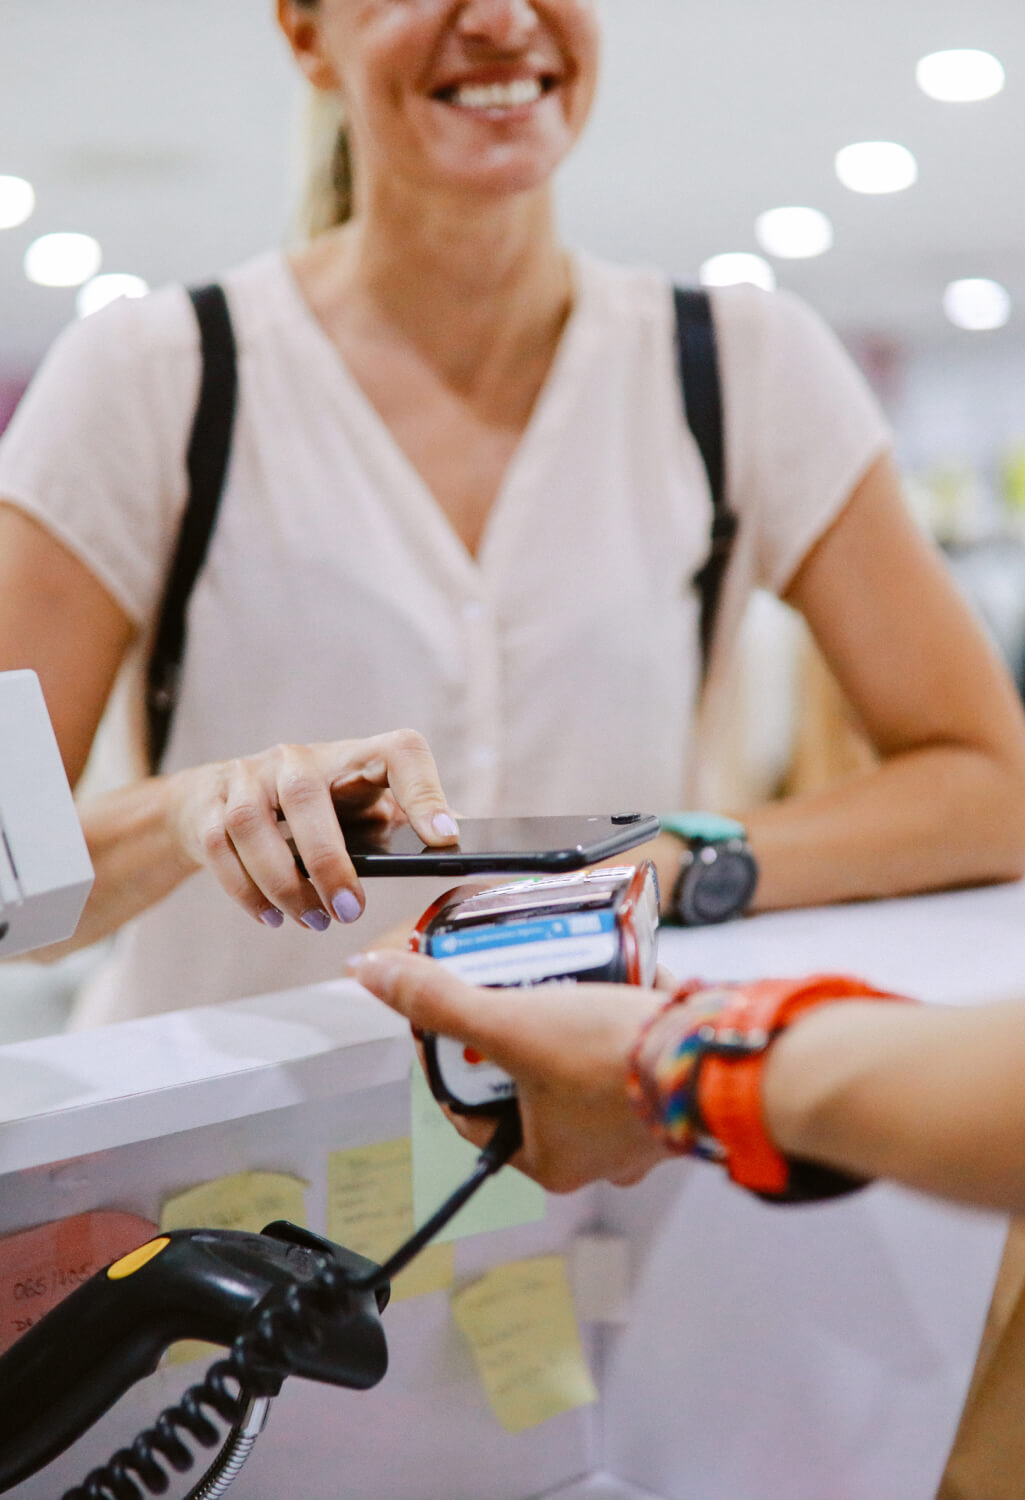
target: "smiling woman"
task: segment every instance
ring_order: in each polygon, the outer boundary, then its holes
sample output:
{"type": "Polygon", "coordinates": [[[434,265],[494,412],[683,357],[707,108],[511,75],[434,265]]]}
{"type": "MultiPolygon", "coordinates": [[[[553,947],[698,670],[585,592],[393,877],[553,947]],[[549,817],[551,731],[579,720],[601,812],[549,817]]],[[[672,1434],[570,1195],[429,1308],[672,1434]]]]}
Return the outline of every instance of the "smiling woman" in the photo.
{"type": "MultiPolygon", "coordinates": [[[[105,309],[67,332],[52,352],[0,447],[0,664],[38,669],[70,774],[79,776],[118,674],[114,721],[136,779],[80,809],[98,876],[78,941],[125,929],[81,1016],[95,1021],[294,986],[338,974],[345,955],[423,909],[427,892],[396,881],[363,893],[339,831],[338,810],[402,806],[428,842],[453,838],[450,804],[471,817],[693,807],[714,710],[746,597],[761,582],[802,609],[880,757],[865,775],[819,796],[746,812],[762,907],[864,897],[1016,876],[1025,865],[1025,728],[1013,689],[901,504],[885,421],[836,339],[801,302],[746,286],[715,289],[711,298],[725,408],[728,501],[739,522],[705,684],[695,577],[708,560],[712,505],[704,466],[680,405],[673,288],[661,271],[606,265],[561,243],[552,180],[585,127],[595,92],[601,43],[594,0],[278,0],[279,23],[304,76],[345,118],[352,187],[336,225],[289,254],[271,250],[222,276],[239,375],[229,460],[209,552],[189,600],[187,643],[170,737],[155,768],[144,744],[145,666],[190,486],[186,457],[203,367],[192,305],[181,286],[105,309]],[[282,829],[282,812],[310,879],[299,873],[282,829]]],[[[668,831],[652,845],[668,910],[685,847],[668,831]]]]}
{"type": "Polygon", "coordinates": [[[597,23],[593,3],[552,6],[557,25],[540,28],[534,7],[525,0],[495,6],[491,0],[456,6],[455,24],[447,25],[447,40],[439,45],[439,23],[452,21],[453,5],[437,0],[412,5],[339,3],[335,0],[280,0],[277,13],[302,69],[313,86],[341,97],[345,118],[335,155],[336,180],[341,188],[335,222],[344,222],[353,209],[350,182],[364,179],[370,192],[376,167],[385,165],[390,180],[405,167],[418,173],[423,183],[461,181],[495,193],[529,189],[548,179],[578,136],[592,104],[597,64],[597,23]]]}

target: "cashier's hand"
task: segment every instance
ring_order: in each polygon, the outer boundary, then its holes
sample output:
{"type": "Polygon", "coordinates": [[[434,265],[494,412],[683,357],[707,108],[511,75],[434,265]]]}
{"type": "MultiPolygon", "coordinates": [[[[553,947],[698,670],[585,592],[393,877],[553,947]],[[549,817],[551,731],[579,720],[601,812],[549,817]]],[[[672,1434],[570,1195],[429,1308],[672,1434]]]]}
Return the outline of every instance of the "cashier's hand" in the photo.
{"type": "MultiPolygon", "coordinates": [[[[511,1163],[552,1192],[570,1192],[600,1178],[623,1186],[637,1181],[667,1153],[634,1111],[625,1094],[629,1057],[638,1030],[649,1015],[665,1002],[665,993],[623,985],[550,985],[518,990],[470,987],[433,960],[409,954],[368,952],[346,961],[349,973],[419,1030],[432,1030],[463,1041],[510,1073],[517,1081],[525,1144],[511,1163]]],[[[494,1131],[494,1122],[449,1115],[454,1125],[468,1139],[482,1147],[494,1131]]]]}
{"type": "Polygon", "coordinates": [[[458,841],[458,829],[441,787],[434,759],[424,738],[414,731],[402,730],[366,739],[307,745],[283,744],[253,756],[183,770],[168,777],[168,820],[172,837],[192,867],[207,866],[230,897],[268,927],[280,927],[287,917],[316,933],[328,929],[333,918],[344,923],[356,921],[365,906],[363,892],[345,846],[339,819],[408,820],[425,844],[438,847],[458,841]],[[294,855],[301,859],[309,878],[301,873],[294,855]]]}

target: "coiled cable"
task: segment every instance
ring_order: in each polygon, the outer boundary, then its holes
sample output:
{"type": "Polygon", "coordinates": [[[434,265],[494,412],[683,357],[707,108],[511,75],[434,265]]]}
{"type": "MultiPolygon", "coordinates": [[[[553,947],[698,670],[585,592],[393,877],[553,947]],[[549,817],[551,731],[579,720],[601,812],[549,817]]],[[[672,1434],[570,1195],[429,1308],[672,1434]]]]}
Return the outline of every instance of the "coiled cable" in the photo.
{"type": "MultiPolygon", "coordinates": [[[[183,1474],[193,1467],[196,1456],[181,1434],[187,1434],[198,1446],[210,1448],[222,1440],[220,1428],[206,1415],[205,1407],[231,1426],[217,1459],[192,1493],[197,1494],[231,1463],[243,1430],[249,1428],[249,1415],[257,1402],[263,1402],[262,1415],[265,1420],[268,1401],[280,1388],[282,1376],[261,1379],[259,1366],[249,1363],[254,1331],[243,1330],[227,1358],[213,1364],[202,1382],[189,1388],[176,1406],[165,1409],[151,1428],[141,1432],[130,1446],[117,1451],[107,1464],[91,1471],[80,1485],[66,1492],[62,1500],[144,1500],[144,1494],[164,1495],[170,1486],[167,1468],[183,1474]],[[249,1380],[264,1388],[257,1393],[246,1384],[249,1380]]],[[[255,1433],[250,1436],[241,1459],[233,1469],[232,1480],[255,1442],[255,1433]]]]}

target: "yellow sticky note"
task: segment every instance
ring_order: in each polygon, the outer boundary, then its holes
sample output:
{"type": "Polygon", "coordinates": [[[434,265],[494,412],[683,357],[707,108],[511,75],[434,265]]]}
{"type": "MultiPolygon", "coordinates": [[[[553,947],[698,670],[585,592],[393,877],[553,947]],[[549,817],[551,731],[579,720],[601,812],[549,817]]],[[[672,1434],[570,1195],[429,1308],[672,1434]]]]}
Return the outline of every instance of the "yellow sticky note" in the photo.
{"type": "MultiPolygon", "coordinates": [[[[414,1229],[411,1140],[405,1138],[368,1146],[333,1152],[328,1157],[327,1232],[330,1239],[381,1264],[407,1239],[414,1229]]],[[[451,1244],[429,1245],[392,1283],[392,1298],[397,1301],[450,1287],[454,1277],[454,1252],[451,1244]]]]}
{"type": "Polygon", "coordinates": [[[598,1394],[584,1358],[564,1260],[559,1256],[547,1256],[502,1265],[452,1297],[454,1320],[469,1343],[490,1404],[506,1432],[522,1432],[557,1415],[598,1401],[598,1394]]]}
{"type": "Polygon", "coordinates": [[[199,1340],[182,1340],[169,1346],[164,1357],[164,1362],[168,1367],[203,1360],[209,1365],[225,1356],[225,1351],[222,1347],[199,1340]]]}
{"type": "Polygon", "coordinates": [[[305,1181],[283,1173],[249,1171],[205,1182],[165,1201],[161,1209],[160,1227],[162,1231],[186,1228],[212,1228],[258,1232],[267,1224],[277,1219],[286,1219],[302,1227],[306,1225],[304,1190],[308,1185],[305,1181]]]}
{"type": "MultiPolygon", "coordinates": [[[[309,1184],[288,1174],[252,1171],[230,1175],[203,1183],[165,1201],[161,1210],[160,1229],[164,1231],[187,1228],[212,1228],[258,1232],[275,1219],[286,1219],[302,1227],[306,1226],[304,1190],[309,1184]]],[[[166,1356],[168,1364],[178,1364],[220,1355],[223,1351],[201,1341],[189,1340],[173,1345],[166,1356]]]]}
{"type": "Polygon", "coordinates": [[[451,1288],[454,1280],[454,1245],[450,1243],[429,1244],[417,1256],[392,1282],[391,1300],[397,1302],[451,1288]]]}

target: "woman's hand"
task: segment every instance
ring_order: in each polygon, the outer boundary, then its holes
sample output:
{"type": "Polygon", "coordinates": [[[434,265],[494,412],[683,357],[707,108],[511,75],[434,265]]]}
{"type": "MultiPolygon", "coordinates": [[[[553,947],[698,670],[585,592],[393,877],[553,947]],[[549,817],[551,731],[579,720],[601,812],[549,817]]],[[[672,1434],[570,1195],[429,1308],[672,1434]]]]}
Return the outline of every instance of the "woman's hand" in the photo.
{"type": "Polygon", "coordinates": [[[357,919],[365,906],[361,887],[346,849],[340,819],[408,820],[424,843],[437,847],[457,841],[458,829],[441,788],[435,763],[425,740],[415,731],[402,730],[367,739],[308,745],[282,745],[253,756],[185,770],[168,777],[168,821],[173,838],[192,865],[208,867],[228,894],[255,918],[272,927],[280,927],[287,916],[315,932],[328,929],[332,916],[345,924],[357,919]]]}
{"type": "MultiPolygon", "coordinates": [[[[623,1186],[636,1181],[668,1153],[628,1103],[626,1084],[630,1053],[641,1024],[665,1001],[665,993],[624,985],[550,984],[527,989],[477,988],[467,985],[435,961],[412,955],[370,952],[348,960],[351,975],[419,1029],[438,1032],[468,1044],[511,1074],[517,1081],[525,1144],[512,1163],[551,1192],[568,1192],[601,1178],[623,1186]]],[[[449,1115],[461,1134],[482,1147],[493,1133],[493,1122],[449,1115]]]]}

